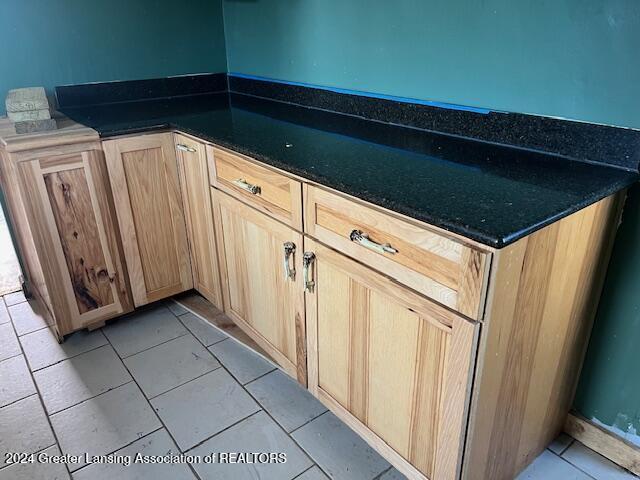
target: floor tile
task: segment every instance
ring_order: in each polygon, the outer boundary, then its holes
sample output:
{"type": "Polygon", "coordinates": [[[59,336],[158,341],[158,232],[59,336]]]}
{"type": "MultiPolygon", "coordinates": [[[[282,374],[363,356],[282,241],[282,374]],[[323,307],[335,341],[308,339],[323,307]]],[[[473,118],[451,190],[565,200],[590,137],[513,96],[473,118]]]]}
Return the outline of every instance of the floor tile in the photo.
{"type": "MultiPolygon", "coordinates": [[[[39,462],[26,464],[15,464],[0,470],[0,480],[69,480],[70,477],[64,464],[50,464],[39,462]]],[[[50,456],[60,455],[60,451],[56,444],[38,453],[38,455],[43,455],[50,456]]]]}
{"type": "Polygon", "coordinates": [[[126,357],[188,333],[186,329],[172,313],[165,307],[160,304],[149,309],[138,312],[113,322],[103,328],[105,334],[121,357],[126,357]]]}
{"type": "Polygon", "coordinates": [[[633,480],[637,478],[614,463],[577,441],[575,441],[571,446],[561,457],[566,460],[578,468],[597,480],[633,480]]]}
{"type": "Polygon", "coordinates": [[[259,406],[225,370],[218,369],[199,378],[155,398],[151,403],[179,446],[183,451],[188,449],[253,413],[259,410],[259,406]]]}
{"type": "Polygon", "coordinates": [[[0,362],[0,407],[4,406],[31,395],[37,393],[32,378],[25,360],[23,356],[21,355],[0,362]]]}
{"type": "MultiPolygon", "coordinates": [[[[80,455],[86,452],[90,455],[106,454],[122,448],[136,440],[158,429],[162,426],[151,408],[135,383],[131,382],[92,399],[51,416],[51,422],[59,440],[61,449],[64,454],[80,455]]],[[[69,466],[72,471],[81,467],[85,463],[81,462],[69,466]]]]}
{"type": "Polygon", "coordinates": [[[391,469],[390,469],[382,475],[380,476],[378,480],[406,480],[406,477],[396,469],[392,467],[391,469]]]}
{"type": "Polygon", "coordinates": [[[19,344],[12,325],[10,324],[2,324],[0,327],[0,361],[22,354],[19,344]]]}
{"type": "Polygon", "coordinates": [[[192,313],[189,312],[180,316],[180,320],[191,332],[196,338],[206,346],[210,346],[228,338],[226,334],[202,319],[192,313]]]}
{"type": "Polygon", "coordinates": [[[19,303],[26,302],[27,300],[22,290],[20,290],[20,291],[8,294],[3,297],[6,304],[8,306],[14,305],[19,303]]]}
{"type": "Polygon", "coordinates": [[[561,433],[548,447],[554,454],[560,455],[570,446],[573,441],[573,438],[565,433],[561,433]]]}
{"type": "Polygon", "coordinates": [[[164,303],[174,315],[179,316],[184,314],[189,313],[189,311],[181,305],[177,303],[172,300],[168,300],[164,303]]]}
{"type": "Polygon", "coordinates": [[[83,330],[74,333],[67,336],[62,344],[58,343],[56,336],[48,329],[43,329],[20,337],[20,343],[21,343],[30,366],[33,371],[49,366],[69,358],[108,344],[107,339],[99,329],[91,332],[83,330]]]}
{"type": "Polygon", "coordinates": [[[276,370],[248,384],[246,388],[258,401],[267,412],[288,432],[292,431],[328,410],[305,389],[283,372],[276,370]]]}
{"type": "Polygon", "coordinates": [[[7,307],[6,306],[4,302],[0,298],[0,324],[4,324],[10,322],[10,318],[7,307]]]}
{"type": "Polygon", "coordinates": [[[343,423],[333,414],[329,412],[322,415],[294,432],[292,436],[326,473],[333,479],[370,480],[386,470],[390,465],[363,440],[343,423]]]}
{"type": "Polygon", "coordinates": [[[219,363],[208,350],[201,345],[192,335],[185,335],[124,359],[125,364],[141,388],[148,398],[154,397],[215,369],[220,367],[219,363]]]}
{"type": "Polygon", "coordinates": [[[34,377],[40,391],[45,407],[50,415],[118,387],[132,380],[132,378],[111,346],[107,345],[72,358],[35,372],[34,377]]]}
{"type": "Polygon", "coordinates": [[[0,424],[1,428],[0,443],[0,468],[5,466],[5,452],[17,452],[32,453],[37,452],[55,444],[55,440],[43,408],[37,395],[33,395],[0,409],[0,424]]]}
{"type": "Polygon", "coordinates": [[[589,476],[548,450],[546,450],[536,459],[522,472],[516,478],[516,480],[592,480],[589,476]]]}
{"type": "Polygon", "coordinates": [[[209,347],[209,349],[240,383],[245,384],[270,371],[276,368],[273,364],[231,338],[209,347]]]}
{"type": "Polygon", "coordinates": [[[19,336],[48,327],[50,322],[44,315],[42,308],[38,302],[34,300],[29,300],[29,301],[13,305],[8,307],[9,312],[18,335],[19,336]]]}
{"type": "Polygon", "coordinates": [[[195,464],[194,469],[203,480],[238,480],[269,479],[288,480],[293,478],[310,467],[313,463],[303,452],[265,412],[259,412],[254,415],[233,426],[194,449],[191,453],[203,456],[216,452],[250,453],[254,452],[275,453],[285,453],[286,461],[279,463],[227,463],[195,464]]]}
{"type": "MultiPolygon", "coordinates": [[[[195,480],[195,476],[186,464],[167,464],[133,463],[129,466],[114,464],[95,464],[84,467],[73,474],[74,480],[111,480],[115,479],[128,480],[140,480],[144,479],[163,480],[195,480]]],[[[165,430],[161,429],[142,438],[114,453],[118,455],[129,456],[133,459],[139,453],[144,456],[178,455],[180,452],[165,430]]]]}
{"type": "Polygon", "coordinates": [[[295,479],[297,480],[329,480],[329,476],[328,478],[316,464],[310,469],[306,471],[302,474],[295,479]]]}

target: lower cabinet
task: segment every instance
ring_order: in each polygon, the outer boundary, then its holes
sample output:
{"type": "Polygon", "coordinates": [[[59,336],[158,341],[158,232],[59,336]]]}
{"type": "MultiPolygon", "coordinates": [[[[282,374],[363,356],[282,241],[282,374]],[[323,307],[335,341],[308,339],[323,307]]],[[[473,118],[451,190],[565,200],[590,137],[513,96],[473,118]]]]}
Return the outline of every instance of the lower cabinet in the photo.
{"type": "Polygon", "coordinates": [[[162,133],[116,139],[103,142],[119,226],[135,305],[140,306],[192,288],[193,282],[174,142],[172,133],[162,133]]]}
{"type": "Polygon", "coordinates": [[[208,172],[207,154],[206,145],[195,141],[183,135],[175,134],[175,141],[186,222],[191,255],[191,262],[194,288],[219,309],[223,309],[222,294],[215,236],[208,172]]]}
{"type": "Polygon", "coordinates": [[[304,297],[302,277],[303,238],[301,234],[224,193],[211,188],[213,200],[218,244],[224,281],[223,288],[225,312],[243,329],[292,376],[306,386],[306,359],[304,297]]]}
{"type": "Polygon", "coordinates": [[[314,261],[307,269],[304,281],[308,282],[307,317],[309,389],[347,423],[396,464],[403,473],[411,478],[448,479],[458,478],[478,330],[478,326],[431,302],[370,269],[305,237],[305,260],[309,263],[309,253],[314,253],[314,261]]]}
{"type": "Polygon", "coordinates": [[[111,195],[108,186],[108,179],[102,151],[96,149],[69,153],[62,155],[48,155],[18,164],[23,184],[24,203],[32,224],[40,228],[34,228],[38,248],[48,286],[48,295],[58,322],[58,330],[62,335],[129,311],[131,308],[121,256],[120,244],[116,229],[111,195]]]}

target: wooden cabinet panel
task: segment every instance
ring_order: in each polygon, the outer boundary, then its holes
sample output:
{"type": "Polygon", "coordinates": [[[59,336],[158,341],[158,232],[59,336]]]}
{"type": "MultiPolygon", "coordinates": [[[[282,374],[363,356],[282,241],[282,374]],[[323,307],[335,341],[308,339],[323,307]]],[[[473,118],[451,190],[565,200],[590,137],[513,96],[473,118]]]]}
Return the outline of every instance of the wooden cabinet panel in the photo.
{"type": "Polygon", "coordinates": [[[217,232],[223,276],[227,280],[223,286],[225,312],[289,373],[306,386],[305,320],[303,287],[301,282],[303,243],[302,235],[224,193],[212,189],[217,232]],[[296,272],[289,277],[285,275],[284,246],[290,241],[296,249],[289,257],[291,267],[296,272]]]}
{"type": "Polygon", "coordinates": [[[213,172],[212,177],[213,185],[229,194],[246,202],[265,213],[298,230],[302,231],[302,185],[299,181],[245,159],[240,156],[218,148],[210,148],[213,160],[211,163],[213,172]]]}
{"type": "Polygon", "coordinates": [[[187,229],[187,234],[190,246],[194,288],[219,309],[223,309],[223,304],[214,228],[208,172],[207,155],[206,146],[183,135],[175,134],[175,140],[187,229]]]}
{"type": "Polygon", "coordinates": [[[481,319],[487,283],[491,254],[477,249],[424,227],[413,224],[317,187],[305,186],[305,232],[332,247],[392,277],[402,283],[448,307],[452,308],[473,319],[481,319]],[[371,243],[392,247],[385,251],[371,243]],[[366,235],[366,239],[359,238],[354,232],[366,235]]]}
{"type": "Polygon", "coordinates": [[[307,295],[309,389],[408,476],[414,478],[453,479],[460,466],[471,377],[474,363],[478,325],[464,319],[336,252],[306,238],[306,250],[316,254],[312,272],[315,285],[307,295]]]}
{"type": "Polygon", "coordinates": [[[104,141],[104,147],[123,243],[135,305],[140,306],[192,288],[193,283],[174,145],[172,134],[162,133],[104,141]]]}
{"type": "Polygon", "coordinates": [[[31,213],[46,230],[47,236],[43,235],[40,255],[53,256],[55,260],[50,265],[57,268],[57,281],[51,278],[51,288],[60,291],[58,298],[66,300],[54,305],[62,334],[120,314],[131,309],[114,219],[112,201],[108,188],[107,174],[101,151],[95,150],[46,157],[21,163],[20,167],[26,193],[30,199],[28,207],[31,213]]]}

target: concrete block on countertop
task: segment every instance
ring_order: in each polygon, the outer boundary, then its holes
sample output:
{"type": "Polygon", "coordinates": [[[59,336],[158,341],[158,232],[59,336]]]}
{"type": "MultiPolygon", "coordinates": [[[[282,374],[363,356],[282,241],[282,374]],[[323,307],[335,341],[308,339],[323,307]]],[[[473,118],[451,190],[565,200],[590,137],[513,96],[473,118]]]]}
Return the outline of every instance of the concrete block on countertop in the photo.
{"type": "Polygon", "coordinates": [[[43,87],[29,87],[9,90],[5,102],[7,112],[18,112],[36,110],[49,110],[49,104],[46,93],[43,87]]]}
{"type": "Polygon", "coordinates": [[[46,120],[51,119],[51,113],[49,109],[41,109],[37,110],[33,110],[17,112],[7,112],[9,119],[14,122],[21,122],[42,120],[46,120]]]}
{"type": "Polygon", "coordinates": [[[44,120],[38,120],[17,122],[14,124],[17,135],[18,134],[32,133],[39,132],[55,130],[57,129],[57,124],[55,119],[48,119],[44,120]]]}

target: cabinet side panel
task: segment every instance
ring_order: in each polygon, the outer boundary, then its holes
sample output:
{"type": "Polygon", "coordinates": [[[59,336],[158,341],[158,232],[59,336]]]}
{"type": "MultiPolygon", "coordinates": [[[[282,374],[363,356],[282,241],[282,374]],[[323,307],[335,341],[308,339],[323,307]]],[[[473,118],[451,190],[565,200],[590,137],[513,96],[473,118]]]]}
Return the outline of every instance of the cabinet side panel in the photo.
{"type": "Polygon", "coordinates": [[[559,221],[498,252],[493,269],[486,318],[482,333],[476,378],[474,386],[467,448],[464,459],[463,477],[473,479],[512,479],[544,449],[561,430],[573,396],[613,240],[624,194],[610,197],[559,221]]]}

